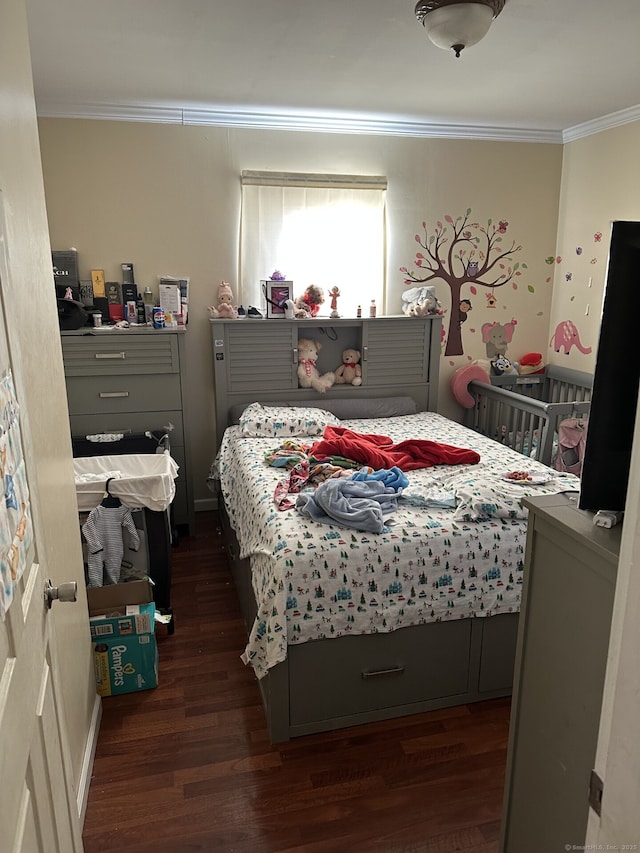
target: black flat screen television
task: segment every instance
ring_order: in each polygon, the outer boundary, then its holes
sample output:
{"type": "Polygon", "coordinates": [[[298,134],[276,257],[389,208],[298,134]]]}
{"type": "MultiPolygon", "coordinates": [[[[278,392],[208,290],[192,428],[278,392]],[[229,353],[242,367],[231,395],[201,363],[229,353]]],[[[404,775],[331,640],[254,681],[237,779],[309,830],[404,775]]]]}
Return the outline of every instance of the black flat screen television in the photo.
{"type": "Polygon", "coordinates": [[[578,504],[579,508],[596,512],[600,510],[624,511],[630,467],[640,375],[640,337],[636,306],[640,289],[640,222],[616,221],[612,225],[609,255],[592,395],[578,504]]]}

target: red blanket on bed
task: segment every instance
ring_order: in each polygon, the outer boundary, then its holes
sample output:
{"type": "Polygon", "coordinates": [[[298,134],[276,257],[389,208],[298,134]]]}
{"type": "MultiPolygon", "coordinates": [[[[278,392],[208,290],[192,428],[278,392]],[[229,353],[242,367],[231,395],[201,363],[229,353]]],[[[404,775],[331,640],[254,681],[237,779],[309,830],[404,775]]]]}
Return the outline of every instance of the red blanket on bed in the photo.
{"type": "Polygon", "coordinates": [[[375,434],[363,434],[338,426],[326,426],[322,438],[311,447],[310,454],[318,459],[327,456],[340,456],[363,463],[377,469],[386,469],[396,466],[404,471],[444,464],[454,465],[461,464],[476,464],[480,459],[480,455],[474,450],[461,448],[425,439],[409,439],[394,445],[389,437],[375,434]]]}

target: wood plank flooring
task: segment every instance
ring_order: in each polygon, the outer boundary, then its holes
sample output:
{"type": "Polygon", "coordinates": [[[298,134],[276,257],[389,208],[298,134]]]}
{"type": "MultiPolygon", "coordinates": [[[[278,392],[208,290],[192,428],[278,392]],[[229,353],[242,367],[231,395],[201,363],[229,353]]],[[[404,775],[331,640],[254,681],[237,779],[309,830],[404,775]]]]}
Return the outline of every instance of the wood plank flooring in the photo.
{"type": "Polygon", "coordinates": [[[198,513],[195,536],[183,537],[173,552],[172,602],[177,630],[170,637],[163,625],[158,628],[160,686],[153,690],[106,698],[83,835],[86,853],[192,853],[198,851],[229,853],[354,853],[497,853],[508,735],[509,699],[499,699],[299,738],[273,747],[269,742],[258,687],[251,670],[240,662],[245,634],[215,513],[198,513]]]}

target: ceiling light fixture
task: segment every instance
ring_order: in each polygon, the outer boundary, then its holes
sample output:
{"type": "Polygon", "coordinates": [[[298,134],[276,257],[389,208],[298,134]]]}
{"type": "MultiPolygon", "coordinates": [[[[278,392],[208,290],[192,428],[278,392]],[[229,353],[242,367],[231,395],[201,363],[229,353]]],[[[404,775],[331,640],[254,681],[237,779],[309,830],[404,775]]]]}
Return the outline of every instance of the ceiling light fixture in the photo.
{"type": "Polygon", "coordinates": [[[492,22],[501,12],[505,4],[506,0],[453,0],[419,0],[415,7],[416,18],[422,23],[429,38],[433,44],[446,50],[452,49],[458,58],[464,48],[478,43],[488,32],[492,22]]]}

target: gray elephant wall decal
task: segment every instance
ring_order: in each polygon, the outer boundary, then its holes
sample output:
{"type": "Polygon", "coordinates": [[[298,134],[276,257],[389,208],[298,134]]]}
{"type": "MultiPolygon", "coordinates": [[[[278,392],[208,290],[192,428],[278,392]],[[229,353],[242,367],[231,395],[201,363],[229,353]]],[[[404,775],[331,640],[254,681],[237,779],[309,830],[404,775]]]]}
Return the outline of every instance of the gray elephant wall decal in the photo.
{"type": "Polygon", "coordinates": [[[486,353],[488,359],[493,359],[498,356],[506,354],[507,346],[511,342],[517,321],[513,318],[510,323],[502,324],[496,322],[483,324],[481,328],[482,338],[486,345],[486,353]]]}
{"type": "Polygon", "coordinates": [[[588,354],[592,352],[592,347],[586,347],[582,344],[577,327],[571,320],[565,320],[557,325],[556,329],[549,343],[557,353],[564,349],[565,354],[569,354],[570,350],[574,346],[584,354],[588,354]]]}

